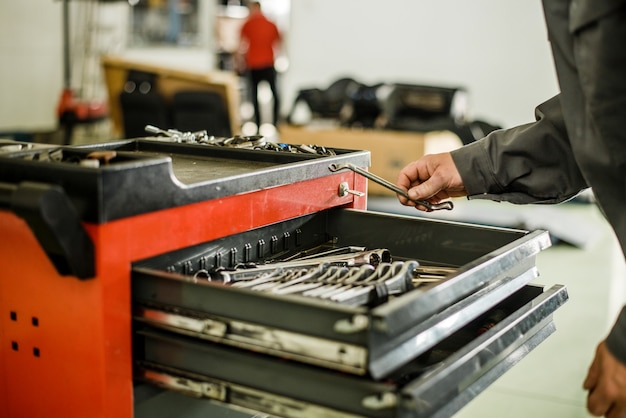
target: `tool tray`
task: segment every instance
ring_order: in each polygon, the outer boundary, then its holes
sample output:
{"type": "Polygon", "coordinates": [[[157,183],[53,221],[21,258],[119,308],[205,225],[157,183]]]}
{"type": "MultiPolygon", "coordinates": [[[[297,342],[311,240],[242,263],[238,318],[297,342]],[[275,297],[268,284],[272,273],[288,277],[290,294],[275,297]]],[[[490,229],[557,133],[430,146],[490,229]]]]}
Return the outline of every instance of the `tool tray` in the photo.
{"type": "Polygon", "coordinates": [[[557,285],[547,290],[529,283],[538,276],[534,256],[551,244],[546,231],[529,232],[344,209],[330,209],[134,263],[132,277],[138,378],[179,391],[208,384],[212,389],[198,395],[281,416],[299,416],[297,410],[306,410],[313,414],[332,411],[333,416],[366,416],[379,417],[449,415],[471,399],[553,331],[552,313],[567,300],[566,288],[557,285]],[[328,243],[336,247],[355,246],[387,249],[393,259],[427,266],[448,267],[454,271],[434,283],[425,283],[370,306],[353,306],[316,298],[251,290],[208,279],[198,272],[232,269],[243,264],[271,262],[287,255],[328,243]],[[188,381],[186,387],[173,383],[188,381]]]}
{"type": "Polygon", "coordinates": [[[169,208],[320,178],[332,174],[328,168],[331,163],[338,164],[348,162],[365,167],[369,166],[370,152],[334,149],[334,155],[327,155],[232,148],[205,145],[179,143],[153,138],[139,138],[104,143],[61,147],[39,144],[31,144],[8,141],[0,142],[0,178],[5,182],[17,183],[23,181],[27,172],[29,181],[56,184],[62,187],[77,209],[81,218],[88,222],[100,223],[169,208]],[[108,163],[96,166],[81,165],[93,152],[115,152],[115,156],[108,163]]]}

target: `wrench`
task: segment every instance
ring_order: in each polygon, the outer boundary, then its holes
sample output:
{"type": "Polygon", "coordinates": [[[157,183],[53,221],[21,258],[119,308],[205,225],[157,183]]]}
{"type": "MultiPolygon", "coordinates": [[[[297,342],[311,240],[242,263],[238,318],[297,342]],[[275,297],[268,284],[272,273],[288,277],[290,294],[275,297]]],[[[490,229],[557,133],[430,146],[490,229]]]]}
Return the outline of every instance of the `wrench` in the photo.
{"type": "Polygon", "coordinates": [[[410,198],[407,192],[394,184],[378,176],[350,163],[339,164],[333,163],[329,165],[329,170],[333,172],[339,171],[345,169],[351,170],[394,192],[419,205],[423,206],[432,211],[445,209],[448,210],[453,210],[453,203],[449,201],[442,202],[437,204],[434,204],[424,200],[418,200],[410,198]]]}

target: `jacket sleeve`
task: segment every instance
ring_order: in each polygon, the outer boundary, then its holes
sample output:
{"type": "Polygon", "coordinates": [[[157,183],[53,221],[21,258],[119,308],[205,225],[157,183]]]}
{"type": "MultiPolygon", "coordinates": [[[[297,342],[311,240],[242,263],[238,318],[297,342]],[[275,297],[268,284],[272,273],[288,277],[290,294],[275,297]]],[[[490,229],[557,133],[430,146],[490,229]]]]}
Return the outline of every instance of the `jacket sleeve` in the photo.
{"type": "Polygon", "coordinates": [[[463,180],[469,198],[478,198],[522,204],[533,203],[557,203],[570,199],[588,186],[582,175],[574,158],[563,120],[559,94],[535,108],[536,121],[510,129],[494,131],[484,138],[452,152],[452,157],[463,180]]]}

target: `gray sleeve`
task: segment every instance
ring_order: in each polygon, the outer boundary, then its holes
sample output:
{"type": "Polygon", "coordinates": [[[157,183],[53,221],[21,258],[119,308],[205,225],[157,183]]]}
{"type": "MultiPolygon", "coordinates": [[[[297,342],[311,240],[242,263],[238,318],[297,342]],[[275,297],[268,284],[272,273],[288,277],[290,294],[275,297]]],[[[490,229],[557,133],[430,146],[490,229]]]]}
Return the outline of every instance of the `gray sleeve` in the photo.
{"type": "Polygon", "coordinates": [[[619,315],[617,320],[606,340],[607,348],[621,363],[626,364],[626,307],[624,307],[619,315]]]}
{"type": "Polygon", "coordinates": [[[558,203],[572,198],[582,190],[588,187],[575,161],[564,126],[559,96],[555,96],[535,109],[535,122],[508,129],[495,131],[482,139],[452,152],[452,157],[459,171],[470,199],[479,198],[522,204],[531,203],[558,203]]]}

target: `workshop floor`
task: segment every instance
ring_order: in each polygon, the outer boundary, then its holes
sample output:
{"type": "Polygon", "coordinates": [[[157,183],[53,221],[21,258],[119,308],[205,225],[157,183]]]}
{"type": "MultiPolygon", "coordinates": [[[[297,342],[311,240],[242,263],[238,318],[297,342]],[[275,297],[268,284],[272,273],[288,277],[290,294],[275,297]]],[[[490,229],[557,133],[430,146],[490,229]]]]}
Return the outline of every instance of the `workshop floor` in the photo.
{"type": "MultiPolygon", "coordinates": [[[[527,229],[545,229],[555,233],[555,244],[538,255],[536,264],[541,276],[534,282],[548,287],[554,284],[567,285],[570,300],[554,314],[557,331],[525,357],[520,362],[456,414],[454,418],[545,418],[586,418],[591,416],[585,411],[586,392],[582,390],[582,385],[597,345],[606,335],[626,298],[626,269],[622,254],[610,228],[595,205],[571,203],[554,206],[517,206],[501,203],[461,199],[453,212],[442,212],[418,216],[436,216],[448,219],[472,220],[472,214],[477,223],[488,223],[491,218],[494,225],[519,224],[527,229]]],[[[369,198],[368,209],[412,215],[415,210],[400,206],[395,198],[369,198]]]]}

